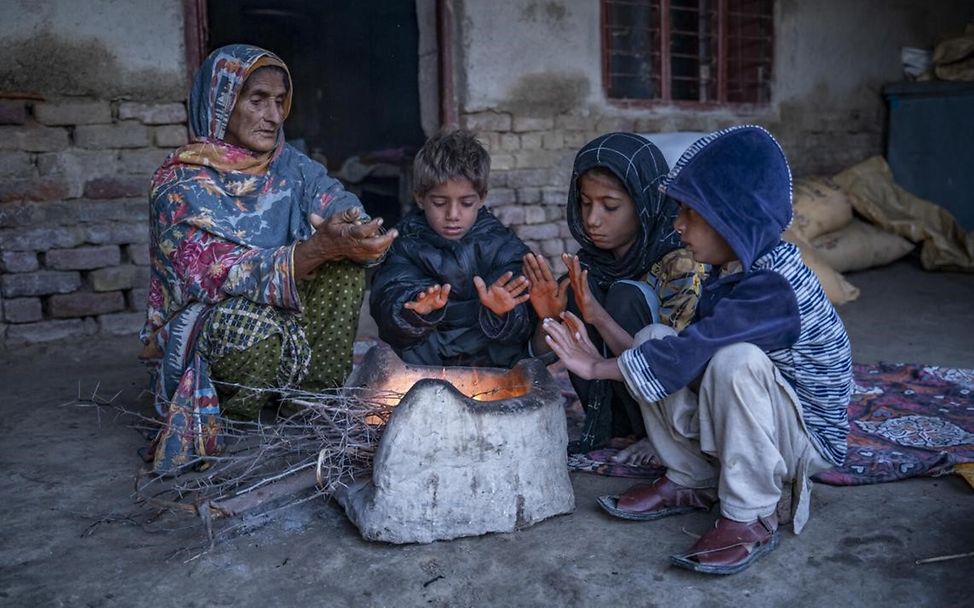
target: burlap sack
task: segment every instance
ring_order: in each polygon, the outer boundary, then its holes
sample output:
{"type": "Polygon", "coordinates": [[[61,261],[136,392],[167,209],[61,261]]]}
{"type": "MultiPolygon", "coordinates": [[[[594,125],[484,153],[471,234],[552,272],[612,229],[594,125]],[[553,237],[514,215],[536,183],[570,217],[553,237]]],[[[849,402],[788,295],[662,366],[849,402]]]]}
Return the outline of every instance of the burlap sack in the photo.
{"type": "Polygon", "coordinates": [[[845,280],[843,276],[828,265],[818,254],[815,248],[803,237],[790,227],[783,235],[783,239],[798,246],[804,262],[817,276],[829,300],[835,305],[840,305],[857,299],[861,291],[845,280]]]}
{"type": "Polygon", "coordinates": [[[852,208],[843,190],[829,178],[821,177],[810,177],[794,180],[793,209],[794,216],[791,226],[798,234],[809,240],[826,233],[835,231],[845,226],[852,218],[852,208]]]}
{"type": "Polygon", "coordinates": [[[913,243],[897,235],[885,231],[873,225],[854,218],[849,224],[837,231],[824,234],[812,240],[811,244],[815,247],[817,255],[836,271],[843,272],[862,270],[891,263],[909,253],[914,247],[913,243]]]}
{"type": "Polygon", "coordinates": [[[848,193],[849,200],[856,212],[870,222],[915,243],[921,243],[921,263],[926,270],[945,270],[974,271],[974,231],[967,233],[946,209],[912,194],[895,184],[890,168],[883,157],[875,156],[836,175],[833,180],[848,193]]]}
{"type": "Polygon", "coordinates": [[[963,35],[943,41],[937,45],[933,53],[932,60],[935,75],[941,80],[964,81],[974,81],[974,24],[968,24],[963,35]]]}

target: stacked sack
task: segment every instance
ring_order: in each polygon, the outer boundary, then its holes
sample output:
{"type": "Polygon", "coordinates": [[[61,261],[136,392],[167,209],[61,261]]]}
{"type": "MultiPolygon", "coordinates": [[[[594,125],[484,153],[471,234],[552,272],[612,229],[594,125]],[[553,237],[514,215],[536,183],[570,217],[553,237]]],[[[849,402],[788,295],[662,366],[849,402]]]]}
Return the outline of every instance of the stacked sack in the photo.
{"type": "Polygon", "coordinates": [[[829,299],[837,305],[854,300],[859,296],[859,289],[847,281],[840,273],[865,269],[890,263],[909,253],[915,247],[910,241],[854,217],[852,205],[845,191],[831,178],[821,177],[796,179],[794,186],[793,221],[782,238],[799,246],[804,261],[817,275],[829,299]]]}

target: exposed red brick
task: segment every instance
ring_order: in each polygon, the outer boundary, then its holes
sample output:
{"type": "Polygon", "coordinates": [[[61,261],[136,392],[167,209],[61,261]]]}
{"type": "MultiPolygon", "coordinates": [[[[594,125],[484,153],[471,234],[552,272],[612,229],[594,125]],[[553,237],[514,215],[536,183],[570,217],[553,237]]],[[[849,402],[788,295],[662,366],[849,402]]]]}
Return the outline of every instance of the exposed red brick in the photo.
{"type": "Polygon", "coordinates": [[[0,181],[0,203],[31,201],[46,201],[65,199],[69,192],[69,186],[65,180],[54,178],[21,178],[0,181]]]}
{"type": "Polygon", "coordinates": [[[148,188],[148,178],[144,176],[122,177],[112,176],[110,177],[99,177],[86,182],[83,194],[86,198],[99,199],[111,199],[136,197],[147,194],[148,188]]]}
{"type": "Polygon", "coordinates": [[[47,311],[50,316],[56,318],[71,318],[92,316],[124,310],[125,306],[125,301],[123,293],[119,291],[101,293],[81,292],[59,295],[53,295],[48,298],[47,311]]]}

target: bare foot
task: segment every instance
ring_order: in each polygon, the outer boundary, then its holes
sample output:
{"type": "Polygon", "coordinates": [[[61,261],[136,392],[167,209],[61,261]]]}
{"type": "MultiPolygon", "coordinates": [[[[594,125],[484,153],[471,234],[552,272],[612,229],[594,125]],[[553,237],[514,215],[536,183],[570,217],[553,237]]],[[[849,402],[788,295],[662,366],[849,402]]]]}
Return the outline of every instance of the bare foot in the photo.
{"type": "Polygon", "coordinates": [[[642,438],[620,451],[611,458],[611,462],[636,466],[645,466],[650,464],[655,456],[655,452],[647,438],[642,438]]]}

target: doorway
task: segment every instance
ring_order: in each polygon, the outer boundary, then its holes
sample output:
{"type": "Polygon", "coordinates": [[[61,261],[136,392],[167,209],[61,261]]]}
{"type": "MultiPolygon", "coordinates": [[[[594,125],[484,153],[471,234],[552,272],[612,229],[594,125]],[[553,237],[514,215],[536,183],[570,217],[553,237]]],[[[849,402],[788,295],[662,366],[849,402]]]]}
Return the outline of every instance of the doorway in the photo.
{"type": "Polygon", "coordinates": [[[387,227],[395,224],[411,201],[411,169],[413,155],[425,139],[421,123],[419,81],[419,30],[415,0],[385,0],[381,2],[349,2],[345,0],[206,0],[206,52],[227,44],[248,42],[275,52],[288,65],[294,84],[292,111],[284,127],[287,141],[324,165],[352,191],[359,195],[369,215],[384,217],[387,227]]]}

